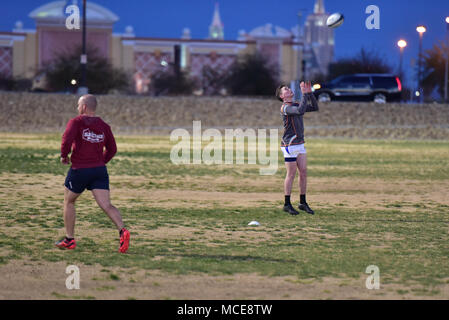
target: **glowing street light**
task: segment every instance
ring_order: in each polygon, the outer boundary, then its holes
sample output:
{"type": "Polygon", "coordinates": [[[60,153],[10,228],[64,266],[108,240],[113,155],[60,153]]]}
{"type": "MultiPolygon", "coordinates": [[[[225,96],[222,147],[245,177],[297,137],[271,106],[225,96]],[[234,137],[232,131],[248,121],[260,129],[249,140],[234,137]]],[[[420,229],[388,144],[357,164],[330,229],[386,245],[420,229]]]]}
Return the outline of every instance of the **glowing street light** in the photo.
{"type": "Polygon", "coordinates": [[[398,46],[402,49],[406,47],[407,46],[407,42],[406,41],[401,39],[402,40],[399,40],[397,44],[398,44],[398,46]]]}
{"type": "Polygon", "coordinates": [[[400,49],[400,55],[399,72],[399,76],[402,80],[403,70],[403,55],[404,49],[407,45],[407,42],[404,40],[402,39],[398,41],[397,44],[400,49]]]}
{"type": "Polygon", "coordinates": [[[426,32],[428,30],[423,26],[418,26],[416,29],[418,33],[422,34],[426,32]]]}
{"type": "MultiPolygon", "coordinates": [[[[419,48],[418,67],[418,89],[421,93],[422,87],[422,46],[423,34],[428,30],[423,26],[421,25],[416,28],[416,30],[419,34],[420,39],[419,44],[419,48]]],[[[422,95],[420,95],[420,101],[422,101],[422,95]]]]}

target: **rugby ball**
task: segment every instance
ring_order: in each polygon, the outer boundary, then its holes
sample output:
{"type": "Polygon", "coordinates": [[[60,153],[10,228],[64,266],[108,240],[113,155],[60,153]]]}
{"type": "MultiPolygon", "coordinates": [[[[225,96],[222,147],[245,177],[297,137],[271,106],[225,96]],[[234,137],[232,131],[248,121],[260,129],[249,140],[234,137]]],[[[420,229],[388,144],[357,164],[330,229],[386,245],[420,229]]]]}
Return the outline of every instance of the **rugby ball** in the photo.
{"type": "Polygon", "coordinates": [[[344,21],[344,17],[342,14],[338,13],[331,14],[328,18],[326,23],[328,27],[332,28],[336,28],[340,26],[344,21]]]}

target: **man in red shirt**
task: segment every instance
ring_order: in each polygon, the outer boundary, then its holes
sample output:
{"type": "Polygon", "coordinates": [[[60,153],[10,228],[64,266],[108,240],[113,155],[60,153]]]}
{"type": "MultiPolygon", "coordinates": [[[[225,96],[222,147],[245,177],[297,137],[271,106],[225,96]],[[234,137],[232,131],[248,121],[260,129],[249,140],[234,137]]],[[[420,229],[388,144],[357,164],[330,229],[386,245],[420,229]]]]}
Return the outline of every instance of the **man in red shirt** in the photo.
{"type": "Polygon", "coordinates": [[[75,220],[76,216],[75,207],[75,202],[85,189],[91,190],[96,202],[115,224],[119,231],[120,241],[119,252],[124,253],[129,249],[130,232],[124,226],[120,211],[110,203],[109,178],[106,165],[113,157],[117,151],[116,143],[113,135],[110,126],[99,117],[95,116],[97,101],[94,95],[83,95],[78,102],[78,116],[70,120],[62,137],[61,152],[61,163],[68,165],[72,162],[65,181],[64,214],[64,221],[66,232],[66,237],[55,244],[58,248],[67,249],[75,249],[76,245],[74,237],[75,220]],[[72,150],[71,159],[67,156],[72,150]]]}

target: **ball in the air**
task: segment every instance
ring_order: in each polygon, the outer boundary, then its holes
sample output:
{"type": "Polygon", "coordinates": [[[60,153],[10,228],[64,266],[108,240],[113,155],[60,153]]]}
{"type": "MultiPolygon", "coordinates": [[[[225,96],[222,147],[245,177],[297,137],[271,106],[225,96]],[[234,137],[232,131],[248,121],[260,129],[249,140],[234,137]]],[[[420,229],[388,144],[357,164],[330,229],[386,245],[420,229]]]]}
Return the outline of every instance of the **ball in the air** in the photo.
{"type": "Polygon", "coordinates": [[[328,27],[332,28],[336,28],[340,26],[344,21],[344,16],[340,13],[335,13],[331,15],[328,18],[326,23],[328,27]]]}

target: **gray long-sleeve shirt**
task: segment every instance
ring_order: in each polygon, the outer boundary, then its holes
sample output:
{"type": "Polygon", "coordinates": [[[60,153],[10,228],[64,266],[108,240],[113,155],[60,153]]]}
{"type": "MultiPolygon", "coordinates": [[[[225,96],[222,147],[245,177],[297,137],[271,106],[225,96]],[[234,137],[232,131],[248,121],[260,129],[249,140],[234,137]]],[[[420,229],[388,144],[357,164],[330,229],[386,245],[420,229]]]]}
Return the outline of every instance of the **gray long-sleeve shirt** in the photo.
{"type": "Polygon", "coordinates": [[[307,93],[302,96],[300,103],[284,103],[281,108],[281,114],[283,118],[284,128],[284,132],[281,143],[281,146],[287,146],[300,144],[304,143],[304,132],[303,115],[307,112],[311,112],[319,110],[318,104],[315,97],[312,93],[307,93]]]}

